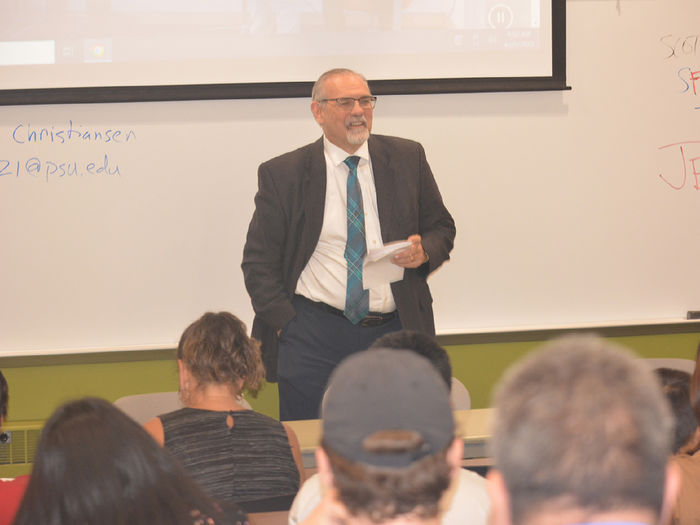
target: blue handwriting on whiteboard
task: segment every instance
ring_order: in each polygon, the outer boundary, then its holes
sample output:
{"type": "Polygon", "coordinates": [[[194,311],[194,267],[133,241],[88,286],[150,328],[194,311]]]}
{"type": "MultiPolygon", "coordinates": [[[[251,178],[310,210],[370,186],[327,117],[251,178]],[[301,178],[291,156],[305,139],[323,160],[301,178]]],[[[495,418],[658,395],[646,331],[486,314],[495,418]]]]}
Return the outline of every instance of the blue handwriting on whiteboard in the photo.
{"type": "Polygon", "coordinates": [[[48,127],[35,127],[30,123],[21,123],[16,125],[11,134],[12,142],[20,144],[47,143],[51,144],[90,143],[103,143],[107,144],[126,143],[135,140],[136,135],[133,129],[109,128],[98,129],[86,128],[81,125],[75,127],[72,120],[69,120],[67,126],[59,127],[52,125],[48,127]]]}
{"type": "Polygon", "coordinates": [[[692,87],[692,96],[698,96],[698,86],[697,84],[700,79],[700,68],[694,70],[689,67],[685,67],[678,70],[678,77],[681,82],[683,86],[681,93],[685,93],[690,92],[692,87]]]}
{"type": "Polygon", "coordinates": [[[49,160],[44,160],[37,157],[32,157],[23,161],[0,159],[0,180],[6,179],[10,177],[30,176],[39,179],[43,179],[48,183],[52,178],[57,180],[90,176],[120,176],[121,172],[118,164],[110,162],[109,158],[106,153],[101,161],[49,160]]]}

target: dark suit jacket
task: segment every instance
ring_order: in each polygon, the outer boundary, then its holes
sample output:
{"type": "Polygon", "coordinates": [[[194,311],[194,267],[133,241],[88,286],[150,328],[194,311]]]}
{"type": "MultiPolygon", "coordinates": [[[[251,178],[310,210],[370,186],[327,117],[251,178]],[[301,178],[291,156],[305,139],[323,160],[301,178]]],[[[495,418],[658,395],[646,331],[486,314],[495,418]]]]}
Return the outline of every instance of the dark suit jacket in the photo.
{"type": "MultiPolygon", "coordinates": [[[[300,275],[314,251],[322,229],[326,186],[326,166],[322,138],[313,143],[260,164],[258,175],[258,191],[255,197],[255,211],[249,226],[242,262],[245,283],[256,315],[252,326],[252,336],[261,341],[268,380],[276,380],[277,346],[277,331],[285,326],[295,315],[291,301],[300,275]]],[[[422,235],[422,243],[430,261],[416,269],[406,269],[403,280],[391,284],[394,298],[403,327],[435,335],[431,295],[425,278],[449,258],[455,234],[454,221],[445,207],[421,145],[417,142],[389,136],[371,135],[368,144],[376,190],[379,219],[383,243],[404,239],[415,233],[422,235]]]]}

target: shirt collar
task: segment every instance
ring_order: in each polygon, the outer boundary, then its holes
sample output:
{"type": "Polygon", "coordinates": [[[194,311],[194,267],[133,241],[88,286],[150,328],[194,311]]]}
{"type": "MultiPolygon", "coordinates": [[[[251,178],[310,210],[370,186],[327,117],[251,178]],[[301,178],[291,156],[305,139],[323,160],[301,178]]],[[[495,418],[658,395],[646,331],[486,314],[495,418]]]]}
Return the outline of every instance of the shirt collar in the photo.
{"type": "MultiPolygon", "coordinates": [[[[324,150],[326,154],[330,159],[332,163],[336,167],[343,163],[346,158],[351,155],[328,140],[324,135],[323,141],[324,143],[324,150]]],[[[369,161],[369,153],[367,141],[365,141],[353,155],[360,157],[360,164],[369,161]]]]}

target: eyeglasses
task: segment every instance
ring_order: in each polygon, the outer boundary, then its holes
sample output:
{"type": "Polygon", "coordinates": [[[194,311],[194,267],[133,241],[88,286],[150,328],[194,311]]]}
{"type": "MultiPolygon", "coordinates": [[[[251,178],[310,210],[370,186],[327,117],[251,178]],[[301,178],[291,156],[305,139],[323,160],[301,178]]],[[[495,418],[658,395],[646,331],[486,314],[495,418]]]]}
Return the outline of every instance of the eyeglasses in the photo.
{"type": "Polygon", "coordinates": [[[345,110],[351,110],[354,106],[357,101],[362,109],[367,109],[374,108],[376,104],[377,98],[376,96],[364,96],[359,98],[347,97],[341,97],[337,98],[323,99],[319,100],[319,102],[327,102],[332,101],[345,110]]]}

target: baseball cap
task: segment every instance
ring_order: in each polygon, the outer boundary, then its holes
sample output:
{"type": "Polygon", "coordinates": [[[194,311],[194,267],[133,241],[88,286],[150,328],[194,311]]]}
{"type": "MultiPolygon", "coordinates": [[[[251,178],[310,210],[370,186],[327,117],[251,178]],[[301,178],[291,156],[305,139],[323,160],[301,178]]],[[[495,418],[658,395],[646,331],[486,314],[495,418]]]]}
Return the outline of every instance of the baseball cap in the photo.
{"type": "Polygon", "coordinates": [[[344,360],[336,369],[330,379],[322,412],[323,443],[347,460],[379,467],[404,468],[425,456],[432,455],[446,448],[454,439],[455,427],[447,386],[431,363],[423,357],[410,350],[382,349],[372,349],[355,354],[344,360]],[[377,433],[391,430],[403,430],[419,436],[420,445],[409,450],[397,451],[376,450],[367,446],[366,440],[377,433]]]}

